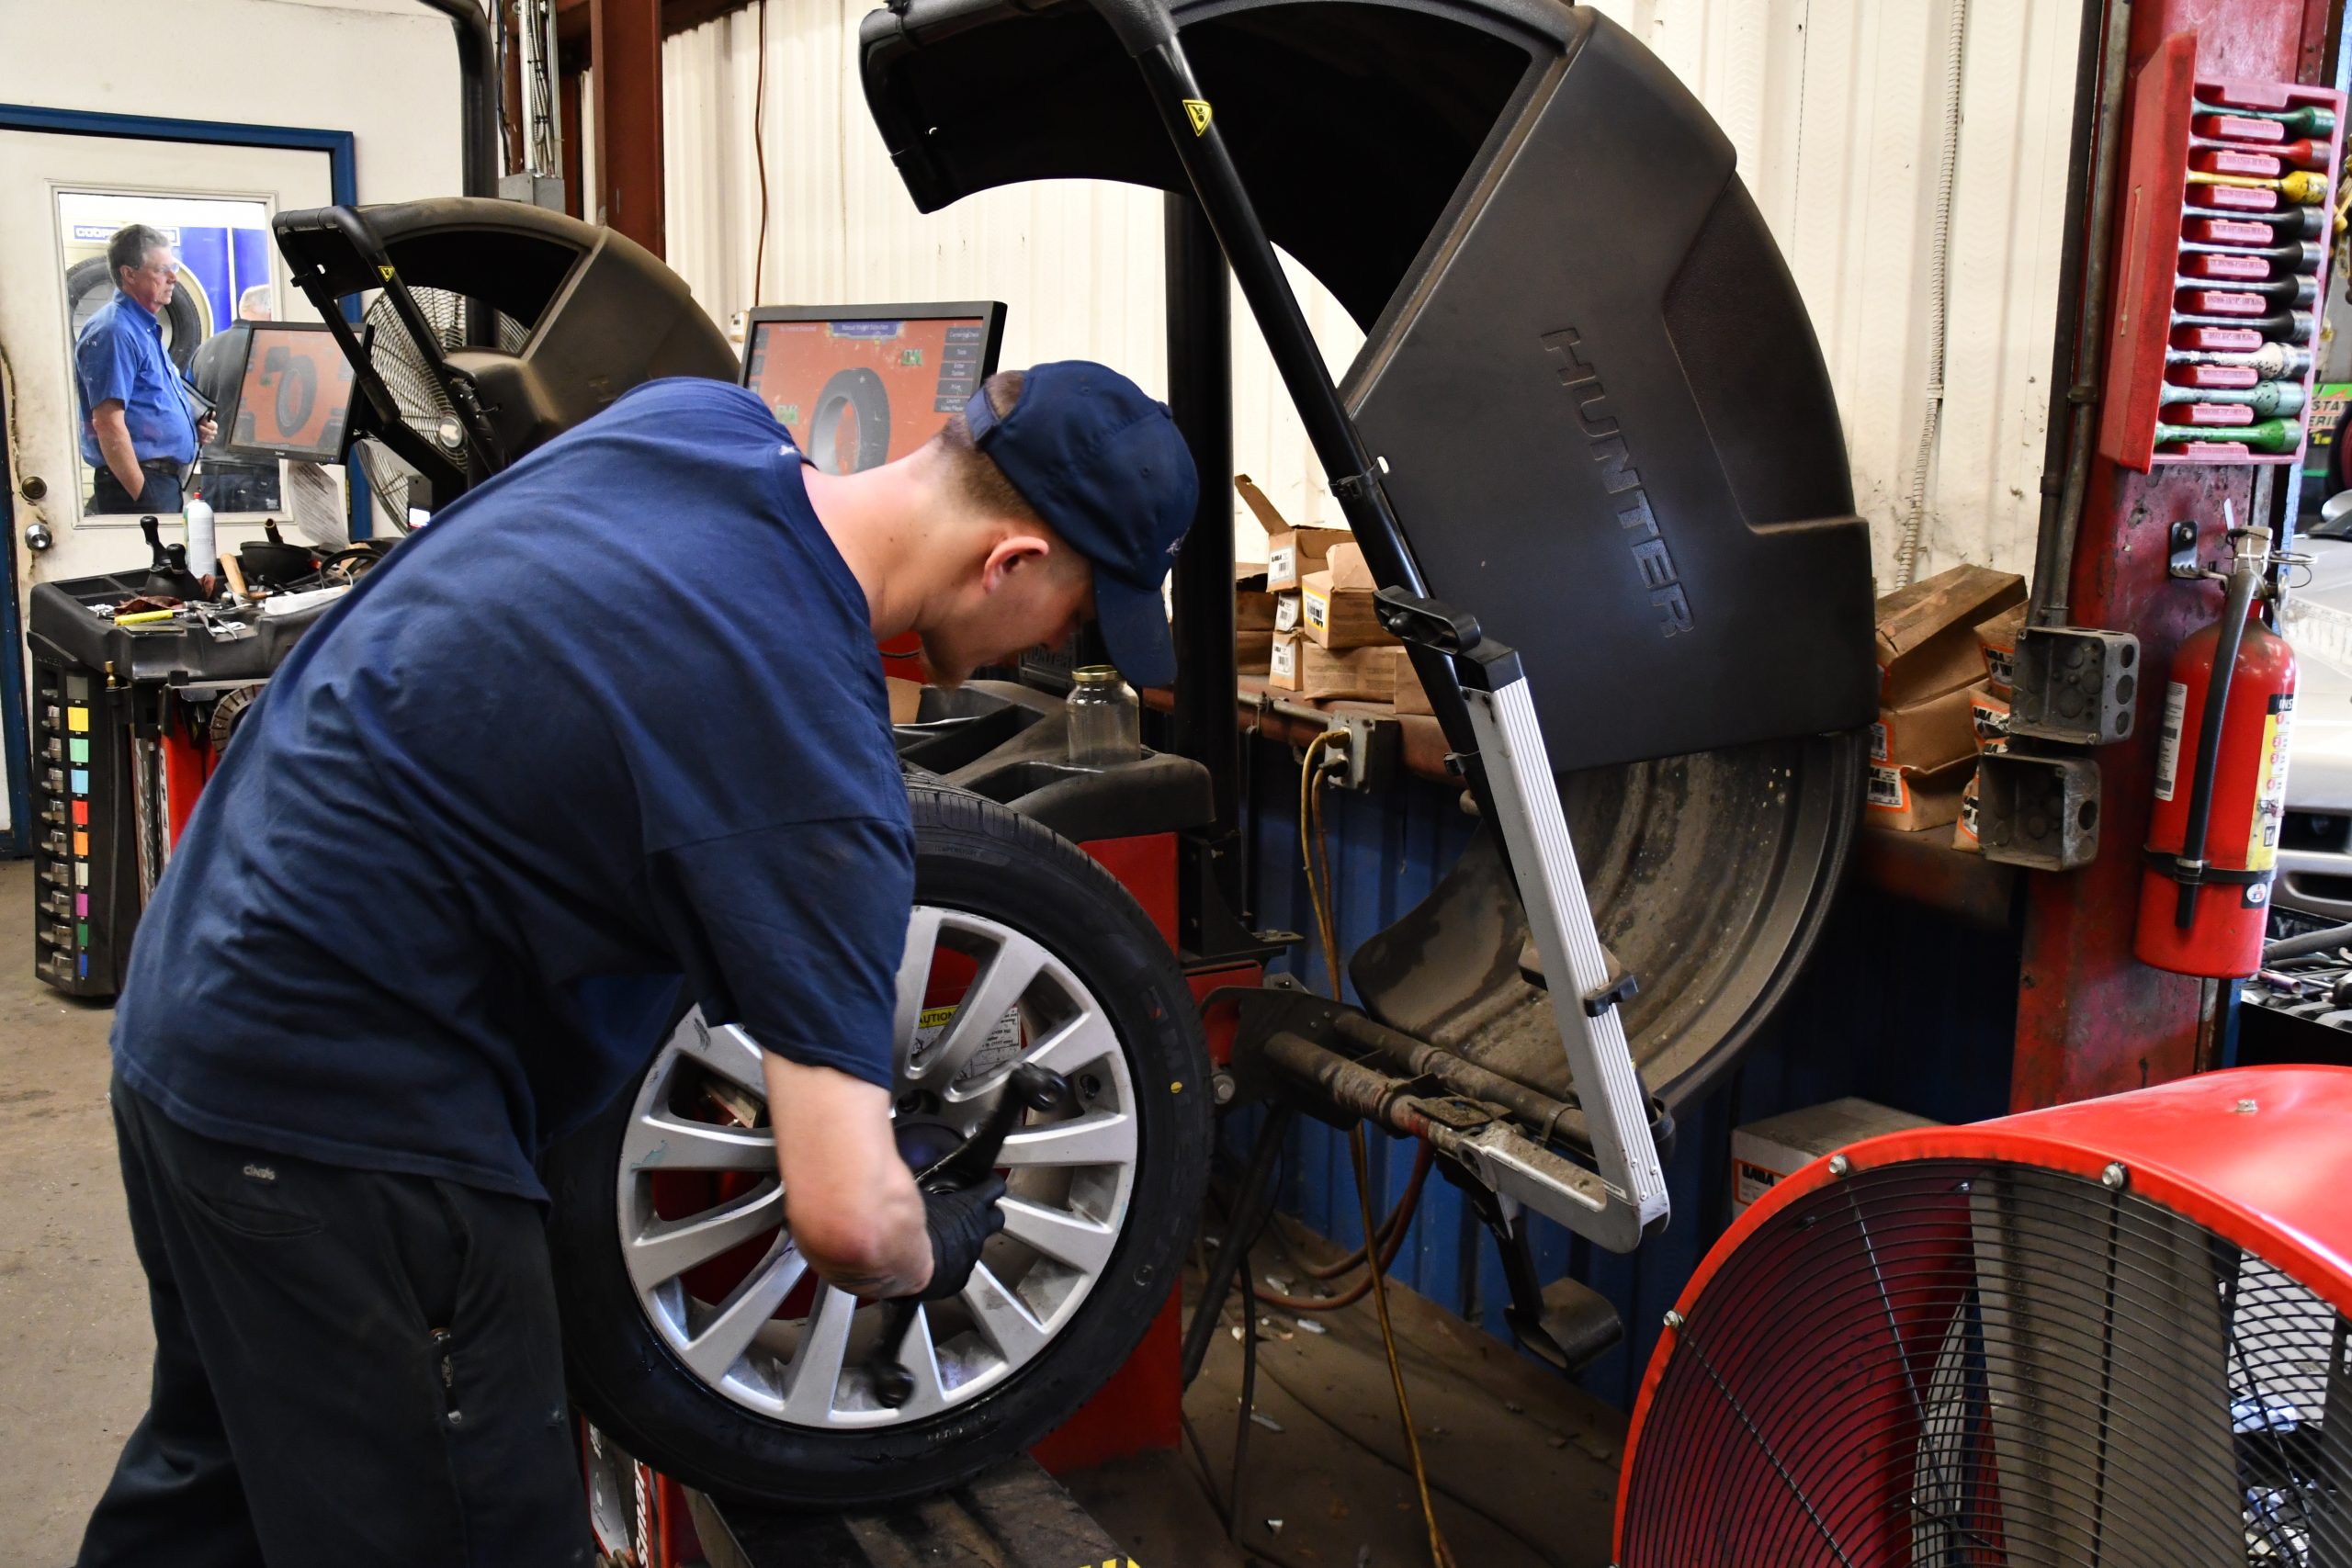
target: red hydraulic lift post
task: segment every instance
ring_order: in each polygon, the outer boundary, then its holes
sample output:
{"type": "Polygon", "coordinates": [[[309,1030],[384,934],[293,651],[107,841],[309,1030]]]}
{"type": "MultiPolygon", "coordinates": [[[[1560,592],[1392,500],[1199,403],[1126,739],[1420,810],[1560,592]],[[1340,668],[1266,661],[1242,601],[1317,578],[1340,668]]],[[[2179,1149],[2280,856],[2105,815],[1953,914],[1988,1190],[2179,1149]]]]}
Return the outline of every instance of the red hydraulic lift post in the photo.
{"type": "Polygon", "coordinates": [[[660,0],[586,0],[590,19],[595,190],[589,216],[642,244],[657,257],[665,254],[664,233],[662,74],[662,8],[660,0]]]}
{"type": "MultiPolygon", "coordinates": [[[[2217,1065],[2199,1058],[2212,1024],[2206,982],[2150,968],[2133,958],[2131,946],[2154,788],[2159,727],[2152,724],[2098,753],[2102,818],[2098,858],[2076,873],[2030,875],[2010,1093],[2012,1110],[2026,1110],[2143,1087],[2217,1065]]],[[[2168,670],[2182,637],[2220,616],[2222,592],[2216,583],[2177,583],[2167,577],[2168,531],[2177,519],[2197,523],[2209,556],[2218,545],[2224,501],[2241,520],[2251,516],[2254,474],[2245,468],[2162,467],[2143,475],[2095,455],[2069,579],[2073,624],[2137,634],[2144,692],[2168,670]]],[[[2328,0],[2139,0],[2130,6],[2129,69],[2134,73],[2166,39],[2188,30],[2197,32],[2199,77],[2323,82],[2328,0]]],[[[2129,90],[2120,145],[2131,145],[2129,90]]],[[[2120,189],[2115,205],[2123,211],[2132,193],[2120,189]]],[[[2127,178],[2129,157],[2118,157],[2118,177],[2127,178]]]]}

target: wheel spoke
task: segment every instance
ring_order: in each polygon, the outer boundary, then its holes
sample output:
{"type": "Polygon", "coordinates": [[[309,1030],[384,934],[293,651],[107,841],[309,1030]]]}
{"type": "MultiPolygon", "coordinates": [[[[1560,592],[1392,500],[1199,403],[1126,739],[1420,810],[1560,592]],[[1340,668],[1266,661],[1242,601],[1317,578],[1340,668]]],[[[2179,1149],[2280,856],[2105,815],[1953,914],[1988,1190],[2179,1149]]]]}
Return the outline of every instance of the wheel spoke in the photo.
{"type": "Polygon", "coordinates": [[[686,1120],[663,1110],[641,1114],[630,1126],[621,1152],[622,1169],[631,1173],[664,1169],[707,1171],[774,1171],[777,1163],[773,1134],[765,1129],[743,1129],[686,1120]]]}
{"type": "Polygon", "coordinates": [[[654,1221],[628,1243],[628,1269],[642,1290],[662,1283],[728,1250],[780,1226],[784,1216],[781,1182],[768,1182],[717,1209],[680,1221],[654,1221]]]}
{"type": "Polygon", "coordinates": [[[1072,1120],[1018,1130],[1006,1138],[998,1163],[1011,1167],[1065,1167],[1127,1163],[1135,1158],[1136,1145],[1134,1119],[1118,1112],[1097,1112],[1072,1120]]]}
{"type": "Polygon", "coordinates": [[[914,1388],[907,1403],[900,1409],[901,1416],[911,1417],[934,1410],[944,1404],[945,1395],[929,1322],[927,1306],[918,1306],[900,1351],[903,1364],[914,1379],[914,1388]]]}
{"type": "Polygon", "coordinates": [[[985,1264],[976,1265],[959,1295],[984,1335],[1009,1364],[1019,1366],[1043,1348],[1048,1338],[1043,1326],[985,1264]]]}
{"type": "Polygon", "coordinates": [[[1029,1051],[1023,1060],[1066,1075],[1082,1066],[1117,1054],[1119,1047],[1116,1036],[1100,1013],[1091,1010],[1061,1024],[1029,1051]]]}
{"type": "Polygon", "coordinates": [[[903,1082],[929,983],[941,920],[941,912],[933,907],[918,907],[912,911],[897,982],[897,994],[892,1037],[898,1073],[903,1082]]]}
{"type": "Polygon", "coordinates": [[[761,1329],[807,1273],[807,1264],[786,1236],[779,1235],[763,1263],[739,1285],[702,1333],[683,1346],[683,1358],[702,1377],[714,1383],[720,1382],[742,1357],[761,1329]]]}
{"type": "Polygon", "coordinates": [[[1088,1273],[1098,1273],[1106,1263],[1116,1240],[1116,1233],[1109,1227],[1070,1213],[1047,1208],[1011,1196],[1000,1204],[1005,1217],[1004,1233],[1048,1257],[1088,1273]]]}
{"type": "Polygon", "coordinates": [[[834,1405],[856,1306],[855,1297],[827,1285],[820,1287],[790,1367],[791,1384],[785,1396],[785,1417],[789,1420],[820,1425],[828,1424],[834,1405]]]}
{"type": "Polygon", "coordinates": [[[706,1023],[698,1009],[691,1011],[672,1036],[671,1044],[681,1054],[695,1060],[720,1077],[763,1098],[766,1092],[761,1047],[741,1027],[730,1024],[712,1027],[706,1023]]]}
{"type": "Polygon", "coordinates": [[[910,1083],[943,1089],[953,1084],[1005,1016],[1019,1002],[1046,964],[1047,954],[1035,942],[1007,931],[999,947],[972,985],[943,1034],[933,1042],[924,1059],[907,1075],[910,1083]]]}

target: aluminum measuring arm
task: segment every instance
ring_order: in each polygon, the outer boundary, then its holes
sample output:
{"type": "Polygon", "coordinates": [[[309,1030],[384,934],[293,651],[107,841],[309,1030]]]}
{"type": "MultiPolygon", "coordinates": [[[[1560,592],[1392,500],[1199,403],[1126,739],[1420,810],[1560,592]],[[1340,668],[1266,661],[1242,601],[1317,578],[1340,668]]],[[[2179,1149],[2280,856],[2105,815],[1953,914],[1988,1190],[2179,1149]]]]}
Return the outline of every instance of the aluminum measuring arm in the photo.
{"type": "Polygon", "coordinates": [[[1512,1172],[1465,1160],[1475,1176],[1611,1250],[1628,1251],[1668,1220],[1669,1206],[1643,1091],[1625,1034],[1524,673],[1514,651],[1482,637],[1474,619],[1433,603],[1382,483],[1380,464],[1366,447],[1332,382],[1218,127],[1216,104],[1194,76],[1166,0],[1088,0],[1136,63],[1182,165],[1250,306],[1369,567],[1382,585],[1382,619],[1402,638],[1479,806],[1499,830],[1546,976],[1573,977],[1549,988],[1570,1070],[1590,1122],[1597,1173],[1512,1172]]]}

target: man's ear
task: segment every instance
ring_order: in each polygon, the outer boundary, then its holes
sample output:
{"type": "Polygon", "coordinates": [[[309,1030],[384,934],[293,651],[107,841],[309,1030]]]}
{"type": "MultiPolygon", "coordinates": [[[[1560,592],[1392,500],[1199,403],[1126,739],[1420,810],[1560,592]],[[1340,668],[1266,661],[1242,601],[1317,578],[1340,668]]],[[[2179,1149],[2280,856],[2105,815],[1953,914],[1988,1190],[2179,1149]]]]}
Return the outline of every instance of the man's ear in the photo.
{"type": "Polygon", "coordinates": [[[1002,586],[1017,570],[1037,569],[1052,552],[1050,543],[1037,535],[1015,533],[1006,536],[993,546],[983,565],[983,588],[991,592],[1002,586]]]}

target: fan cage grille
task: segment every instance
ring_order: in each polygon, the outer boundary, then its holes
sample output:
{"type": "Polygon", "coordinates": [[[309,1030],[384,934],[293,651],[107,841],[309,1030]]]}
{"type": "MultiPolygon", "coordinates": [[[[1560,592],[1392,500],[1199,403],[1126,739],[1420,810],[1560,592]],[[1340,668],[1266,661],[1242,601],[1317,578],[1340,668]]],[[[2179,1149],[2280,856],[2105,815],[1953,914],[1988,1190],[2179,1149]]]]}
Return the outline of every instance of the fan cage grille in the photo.
{"type": "MultiPolygon", "coordinates": [[[[455,419],[455,412],[428,367],[424,355],[387,295],[379,292],[368,306],[362,321],[372,333],[368,340],[370,361],[391,395],[401,420],[424,439],[443,446],[444,421],[455,419]]],[[[356,444],[356,454],[379,505],[379,514],[398,532],[406,532],[415,470],[382,443],[367,437],[356,444]]],[[[464,296],[447,289],[411,284],[408,290],[443,354],[464,346],[464,296]]],[[[495,344],[502,352],[519,355],[533,328],[502,311],[494,312],[495,344]]]]}
{"type": "Polygon", "coordinates": [[[2343,1312],[2272,1264],[2168,1208],[2091,1179],[2017,1164],[1948,1158],[1890,1165],[1825,1184],[1770,1215],[1724,1261],[1674,1336],[1629,1463],[1619,1536],[1623,1568],[1844,1564],[1851,1568],[2173,1568],[2233,1563],[2352,1568],[2352,1368],[2343,1312]]]}

